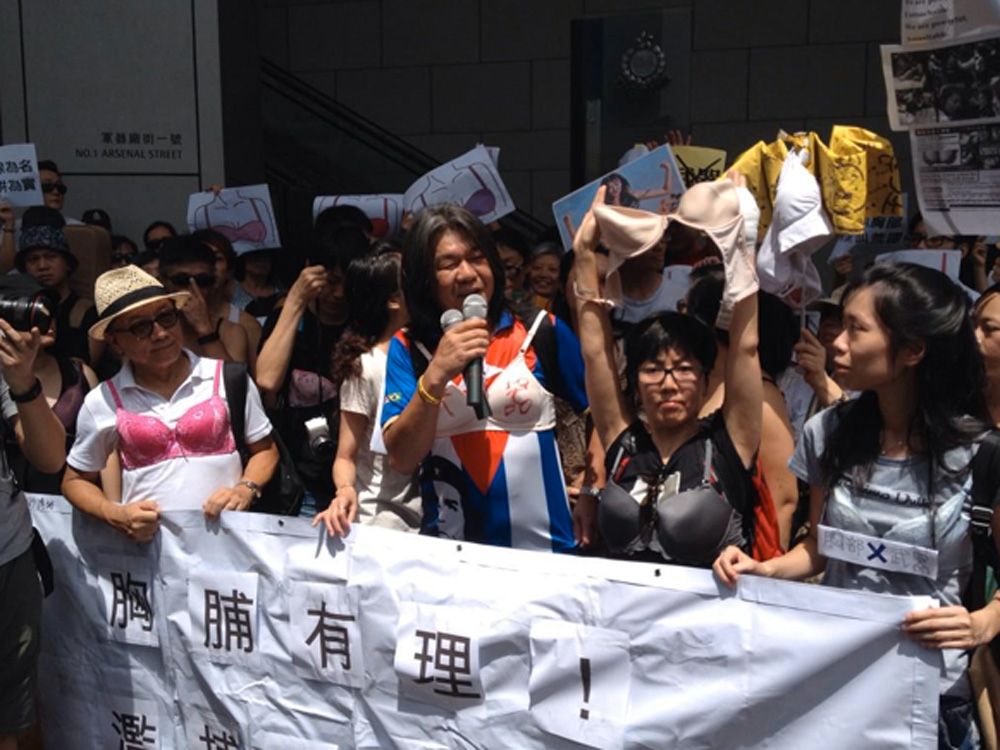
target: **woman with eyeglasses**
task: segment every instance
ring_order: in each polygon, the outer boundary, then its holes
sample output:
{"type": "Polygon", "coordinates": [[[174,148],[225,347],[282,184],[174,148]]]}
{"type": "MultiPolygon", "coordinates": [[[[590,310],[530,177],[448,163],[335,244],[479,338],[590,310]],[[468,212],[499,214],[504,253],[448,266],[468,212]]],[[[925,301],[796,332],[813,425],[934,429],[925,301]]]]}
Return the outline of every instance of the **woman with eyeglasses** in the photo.
{"type": "Polygon", "coordinates": [[[211,292],[216,283],[214,267],[215,257],[205,244],[187,234],[166,240],[160,250],[160,278],[168,292],[187,291],[192,297],[181,313],[181,330],[185,347],[200,355],[229,361],[248,362],[248,344],[246,332],[240,325],[213,314],[209,302],[211,292]]]}
{"type": "Polygon", "coordinates": [[[69,454],[62,485],[63,495],[81,511],[104,521],[137,542],[149,542],[157,532],[160,509],[200,509],[211,519],[225,510],[245,510],[258,498],[277,465],[278,455],[256,386],[248,377],[242,441],[248,456],[245,467],[232,430],[221,361],[201,357],[182,346],[181,312],[191,299],[190,291],[168,292],[157,280],[134,265],[102,273],[94,285],[99,318],[88,334],[107,342],[124,359],[121,372],[88,393],[77,418],[77,437],[69,454]],[[99,472],[115,452],[121,460],[121,502],[114,502],[100,482],[99,472]]]}
{"type": "MultiPolygon", "coordinates": [[[[727,267],[723,309],[728,312],[729,349],[724,373],[725,395],[721,408],[703,419],[698,416],[708,397],[709,379],[717,354],[713,331],[693,317],[669,311],[638,322],[625,341],[627,387],[623,394],[617,373],[611,317],[599,290],[596,248],[603,238],[597,216],[609,229],[616,221],[625,234],[638,235],[643,221],[636,212],[615,217],[617,209],[605,207],[602,187],[575,238],[575,292],[580,338],[586,369],[586,387],[592,418],[605,450],[607,482],[598,505],[599,531],[611,557],[707,567],[728,544],[749,552],[753,545],[755,494],[753,474],[761,432],[763,383],[758,355],[757,284],[751,248],[746,246],[737,192],[728,179],[697,191],[706,199],[697,214],[702,225],[719,233],[710,235],[727,267]]],[[[662,227],[644,241],[653,244],[662,227]]],[[[607,235],[602,242],[615,244],[615,238],[607,235]]],[[[682,197],[679,211],[688,210],[682,197]]]]}

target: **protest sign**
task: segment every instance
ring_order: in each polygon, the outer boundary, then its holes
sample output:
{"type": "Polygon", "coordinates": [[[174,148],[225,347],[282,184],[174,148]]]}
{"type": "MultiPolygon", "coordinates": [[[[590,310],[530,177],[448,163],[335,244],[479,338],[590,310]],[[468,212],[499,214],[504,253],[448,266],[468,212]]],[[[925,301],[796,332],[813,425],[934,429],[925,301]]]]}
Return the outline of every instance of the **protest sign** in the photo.
{"type": "Polygon", "coordinates": [[[353,206],[363,211],[372,223],[372,236],[376,239],[382,239],[399,230],[401,226],[403,215],[403,194],[373,194],[365,195],[318,196],[313,200],[313,218],[314,222],[321,212],[329,208],[343,205],[353,206]]]}
{"type": "Polygon", "coordinates": [[[265,183],[249,186],[222,189],[217,195],[207,191],[191,194],[188,201],[187,222],[190,230],[213,229],[227,237],[238,255],[253,251],[281,247],[269,189],[265,183]]]}
{"type": "Polygon", "coordinates": [[[901,7],[901,42],[906,45],[948,40],[976,34],[989,29],[1000,29],[1000,4],[995,0],[903,0],[901,7]]]}
{"type": "Polygon", "coordinates": [[[673,210],[685,189],[685,184],[671,147],[665,144],[553,202],[552,209],[564,248],[572,248],[572,239],[584,216],[588,210],[599,187],[603,185],[607,187],[605,204],[635,208],[665,214],[673,210]]]}
{"type": "Polygon", "coordinates": [[[15,207],[24,207],[43,204],[43,197],[38,169],[36,152],[34,144],[13,144],[0,147],[0,199],[15,207]]]}
{"type": "Polygon", "coordinates": [[[437,167],[419,178],[408,188],[403,197],[403,205],[406,211],[416,213],[424,207],[449,203],[457,204],[467,209],[486,225],[514,211],[515,206],[497,170],[500,149],[477,145],[474,149],[437,167]]]}
{"type": "Polygon", "coordinates": [[[685,185],[689,187],[699,182],[712,181],[717,179],[724,173],[726,162],[726,151],[719,149],[686,145],[672,146],[672,151],[682,175],[685,185]]]}
{"type": "Polygon", "coordinates": [[[887,99],[887,115],[892,129],[898,131],[944,123],[948,125],[986,123],[1000,118],[1000,84],[995,85],[991,61],[1000,56],[1000,36],[995,32],[952,42],[946,41],[925,44],[918,46],[882,45],[881,52],[887,99]]]}
{"type": "Polygon", "coordinates": [[[867,747],[875,736],[880,748],[936,748],[940,653],[918,647],[899,627],[905,612],[930,605],[927,597],[890,597],[745,576],[731,593],[704,570],[486,547],[356,525],[344,540],[328,540],[305,519],[230,512],[211,523],[200,512],[164,512],[155,542],[139,546],[101,522],[75,512],[61,497],[29,496],[32,515],[53,559],[58,589],[44,604],[40,696],[43,730],[50,747],[117,747],[122,739],[169,750],[225,741],[256,748],[449,748],[457,736],[468,746],[533,748],[710,746],[785,749],[815,746],[817,725],[842,747],[867,747]],[[153,571],[146,593],[155,641],[95,638],[107,628],[95,581],[110,560],[132,582],[153,571]]]}

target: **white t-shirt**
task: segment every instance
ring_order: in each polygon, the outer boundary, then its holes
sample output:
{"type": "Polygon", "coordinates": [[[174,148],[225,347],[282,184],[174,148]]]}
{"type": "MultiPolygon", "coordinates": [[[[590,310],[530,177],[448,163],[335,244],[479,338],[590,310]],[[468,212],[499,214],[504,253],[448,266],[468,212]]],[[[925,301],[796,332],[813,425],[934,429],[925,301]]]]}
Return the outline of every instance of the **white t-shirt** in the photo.
{"type": "MultiPolygon", "coordinates": [[[[168,458],[145,466],[122,470],[122,503],[148,499],[157,501],[164,510],[201,509],[204,501],[220,488],[233,486],[241,478],[243,468],[239,454],[236,450],[224,454],[168,458]]],[[[155,417],[172,430],[191,407],[204,402],[212,396],[218,361],[199,357],[189,350],[183,351],[191,365],[191,372],[169,400],[136,384],[130,364],[126,361],[112,381],[127,412],[155,417]]],[[[76,438],[66,463],[80,472],[95,472],[103,469],[110,454],[118,449],[120,437],[116,425],[116,404],[106,382],[87,393],[77,419],[76,438]]],[[[247,445],[260,440],[271,434],[272,427],[263,409],[256,386],[250,380],[247,387],[245,417],[245,438],[247,445]]],[[[218,394],[225,399],[225,386],[220,373],[218,394]]]]}
{"type": "Polygon", "coordinates": [[[362,372],[359,377],[345,380],[340,389],[340,411],[364,415],[368,420],[366,431],[359,443],[355,459],[356,471],[355,487],[359,506],[358,514],[360,522],[404,530],[418,529],[421,518],[421,503],[414,476],[401,474],[390,467],[386,457],[371,450],[371,437],[383,391],[387,354],[376,347],[360,356],[362,372]]]}
{"type": "Polygon", "coordinates": [[[677,312],[677,303],[686,296],[690,271],[685,266],[684,273],[675,273],[671,267],[663,270],[661,283],[655,293],[646,300],[634,300],[622,294],[621,304],[614,309],[614,319],[627,323],[637,323],[649,317],[666,312],[677,312]]]}

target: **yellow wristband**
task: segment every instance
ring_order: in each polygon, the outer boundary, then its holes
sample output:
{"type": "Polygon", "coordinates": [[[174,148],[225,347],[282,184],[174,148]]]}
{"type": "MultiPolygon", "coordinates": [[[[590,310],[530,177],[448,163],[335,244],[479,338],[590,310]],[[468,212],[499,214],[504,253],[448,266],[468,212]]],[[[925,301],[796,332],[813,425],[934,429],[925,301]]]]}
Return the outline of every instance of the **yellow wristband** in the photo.
{"type": "Polygon", "coordinates": [[[431,394],[425,389],[423,381],[423,374],[418,378],[417,387],[418,394],[423,401],[428,404],[434,406],[438,405],[443,401],[442,397],[436,397],[431,394]]]}

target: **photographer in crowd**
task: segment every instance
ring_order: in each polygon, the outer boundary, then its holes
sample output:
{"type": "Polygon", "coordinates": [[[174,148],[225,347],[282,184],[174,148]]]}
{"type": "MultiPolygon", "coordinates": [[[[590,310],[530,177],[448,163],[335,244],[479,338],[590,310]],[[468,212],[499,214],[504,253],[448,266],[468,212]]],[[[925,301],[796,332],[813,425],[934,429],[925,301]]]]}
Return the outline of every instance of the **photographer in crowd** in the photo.
{"type": "MultiPolygon", "coordinates": [[[[42,589],[39,585],[39,560],[47,560],[42,543],[33,531],[26,497],[17,486],[7,458],[3,454],[0,472],[0,750],[17,750],[17,735],[31,728],[35,721],[36,679],[41,619],[42,589]]],[[[34,361],[41,345],[42,331],[34,325],[30,331],[19,331],[0,316],[0,363],[3,379],[0,383],[0,409],[5,433],[12,434],[21,452],[30,464],[40,472],[53,473],[60,470],[65,459],[65,429],[42,395],[42,385],[33,372],[34,361]]],[[[52,583],[48,580],[44,584],[49,591],[52,583]]]]}

